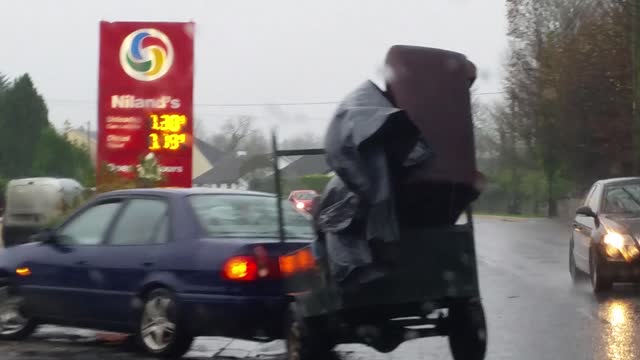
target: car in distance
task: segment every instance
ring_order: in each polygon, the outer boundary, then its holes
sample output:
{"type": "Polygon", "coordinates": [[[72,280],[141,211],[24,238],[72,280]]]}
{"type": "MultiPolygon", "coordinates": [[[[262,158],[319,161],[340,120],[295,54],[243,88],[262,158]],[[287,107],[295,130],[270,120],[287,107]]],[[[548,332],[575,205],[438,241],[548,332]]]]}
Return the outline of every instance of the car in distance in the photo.
{"type": "Polygon", "coordinates": [[[295,208],[301,211],[309,212],[311,208],[313,201],[318,195],[316,191],[312,190],[295,190],[290,193],[289,197],[289,201],[292,203],[295,208]]]}
{"type": "Polygon", "coordinates": [[[7,185],[6,194],[6,206],[2,220],[2,237],[7,247],[27,242],[30,236],[36,233],[47,225],[73,208],[84,200],[84,194],[85,190],[81,184],[74,179],[62,178],[38,177],[40,178],[24,178],[10,180],[7,185]]]}
{"type": "Polygon", "coordinates": [[[278,257],[309,244],[314,235],[309,220],[290,206],[282,206],[286,242],[281,242],[278,221],[277,198],[271,194],[244,191],[195,189],[142,189],[122,190],[99,195],[83,206],[56,228],[38,233],[33,242],[6,249],[0,256],[0,339],[22,339],[31,334],[38,324],[48,323],[127,333],[146,351],[159,357],[178,357],[187,352],[194,337],[207,335],[251,339],[282,339],[283,319],[288,308],[278,257]]]}
{"type": "Polygon", "coordinates": [[[611,289],[614,282],[636,282],[640,280],[640,250],[638,240],[640,240],[640,178],[616,178],[597,181],[591,188],[582,206],[577,209],[573,224],[572,236],[570,240],[569,268],[572,279],[576,281],[583,275],[587,275],[590,279],[594,293],[598,293],[611,289]]]}

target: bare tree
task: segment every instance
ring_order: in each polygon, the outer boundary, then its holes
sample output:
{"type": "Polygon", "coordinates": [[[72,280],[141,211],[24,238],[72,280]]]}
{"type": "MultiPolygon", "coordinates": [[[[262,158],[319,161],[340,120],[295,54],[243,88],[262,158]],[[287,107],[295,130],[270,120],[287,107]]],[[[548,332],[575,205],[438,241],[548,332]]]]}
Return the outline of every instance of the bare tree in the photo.
{"type": "Polygon", "coordinates": [[[244,151],[249,155],[263,154],[269,152],[269,148],[268,141],[264,133],[254,127],[254,117],[244,115],[237,117],[228,119],[220,128],[220,130],[216,132],[209,138],[209,142],[213,145],[226,152],[244,151]]]}
{"type": "Polygon", "coordinates": [[[509,118],[519,138],[526,142],[545,177],[549,215],[555,215],[555,203],[563,190],[558,185],[563,177],[569,177],[579,188],[599,177],[622,176],[632,162],[630,121],[631,115],[631,74],[629,1],[558,0],[507,0],[511,55],[507,65],[506,89],[509,109],[512,114],[509,118]],[[599,125],[606,121],[606,127],[599,125]]]}
{"type": "Polygon", "coordinates": [[[211,143],[224,151],[229,152],[240,150],[239,147],[242,141],[249,136],[252,130],[253,117],[244,115],[235,118],[231,118],[225,121],[218,131],[215,132],[210,138],[210,143],[211,143]]]}
{"type": "Polygon", "coordinates": [[[198,118],[194,118],[193,127],[193,131],[194,135],[201,139],[206,138],[207,136],[207,130],[202,119],[198,118]]]}

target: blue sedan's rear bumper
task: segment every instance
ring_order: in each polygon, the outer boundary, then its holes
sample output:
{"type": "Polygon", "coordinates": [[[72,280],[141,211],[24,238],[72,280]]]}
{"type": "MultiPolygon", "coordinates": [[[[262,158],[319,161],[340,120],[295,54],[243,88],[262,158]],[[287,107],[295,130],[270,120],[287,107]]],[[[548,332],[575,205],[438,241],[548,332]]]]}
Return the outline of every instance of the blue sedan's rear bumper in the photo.
{"type": "Polygon", "coordinates": [[[267,338],[271,339],[282,338],[285,317],[289,301],[285,296],[238,296],[194,294],[178,294],[182,314],[186,317],[189,326],[195,335],[206,336],[219,336],[251,339],[256,338],[267,338]]]}

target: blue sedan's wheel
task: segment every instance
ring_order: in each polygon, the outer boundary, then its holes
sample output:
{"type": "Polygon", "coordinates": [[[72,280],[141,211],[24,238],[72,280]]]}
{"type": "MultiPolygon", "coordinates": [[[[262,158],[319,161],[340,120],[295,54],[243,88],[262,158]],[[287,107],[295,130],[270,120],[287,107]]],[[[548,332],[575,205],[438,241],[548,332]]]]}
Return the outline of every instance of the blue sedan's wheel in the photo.
{"type": "Polygon", "coordinates": [[[175,299],[172,293],[165,289],[156,289],[148,295],[144,304],[140,321],[140,328],[137,336],[139,344],[148,352],[159,357],[174,358],[179,357],[185,354],[189,349],[193,340],[193,336],[189,333],[184,325],[179,313],[175,299]]]}
{"type": "Polygon", "coordinates": [[[22,305],[24,301],[19,297],[9,295],[8,291],[8,287],[4,286],[0,288],[0,340],[21,340],[31,335],[35,330],[37,326],[36,322],[26,314],[22,305]]]}

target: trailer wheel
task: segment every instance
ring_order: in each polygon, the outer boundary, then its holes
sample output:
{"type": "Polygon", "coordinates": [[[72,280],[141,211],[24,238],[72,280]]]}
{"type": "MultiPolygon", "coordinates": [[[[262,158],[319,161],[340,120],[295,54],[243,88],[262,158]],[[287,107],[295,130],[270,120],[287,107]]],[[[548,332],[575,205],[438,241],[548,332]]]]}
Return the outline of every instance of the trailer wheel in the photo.
{"type": "Polygon", "coordinates": [[[319,318],[313,319],[309,319],[302,317],[296,309],[296,305],[292,303],[288,313],[285,330],[286,332],[287,353],[286,360],[338,360],[337,355],[332,351],[335,345],[324,320],[319,318]]]}
{"type": "Polygon", "coordinates": [[[482,305],[479,299],[472,299],[471,301],[455,304],[449,308],[448,325],[448,334],[450,349],[455,360],[484,360],[486,351],[487,335],[486,323],[482,305]]]}

